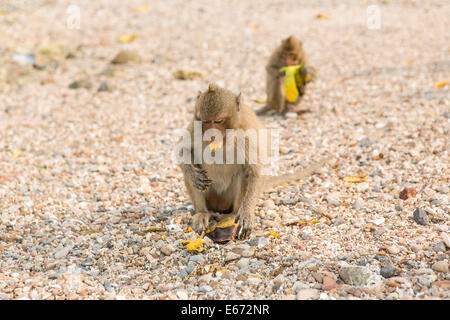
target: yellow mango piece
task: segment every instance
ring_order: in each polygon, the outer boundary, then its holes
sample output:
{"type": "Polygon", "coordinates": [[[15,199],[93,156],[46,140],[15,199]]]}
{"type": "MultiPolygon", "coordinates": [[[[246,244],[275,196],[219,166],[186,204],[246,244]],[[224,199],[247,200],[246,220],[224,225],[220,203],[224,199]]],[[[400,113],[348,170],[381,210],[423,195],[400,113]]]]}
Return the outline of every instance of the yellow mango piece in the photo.
{"type": "Polygon", "coordinates": [[[196,240],[192,240],[191,242],[186,245],[186,249],[189,251],[193,251],[202,252],[203,250],[203,243],[201,238],[197,238],[196,240]]]}
{"type": "Polygon", "coordinates": [[[434,87],[439,88],[446,86],[448,83],[446,80],[445,82],[441,82],[434,85],[434,87]]]}
{"type": "Polygon", "coordinates": [[[223,142],[221,141],[217,142],[211,142],[209,145],[210,150],[213,151],[217,149],[222,147],[223,146],[223,142]]]}
{"type": "Polygon", "coordinates": [[[5,11],[2,9],[0,9],[0,15],[5,14],[5,11]]]}
{"type": "Polygon", "coordinates": [[[354,183],[360,183],[365,181],[368,180],[368,176],[365,174],[358,174],[360,175],[349,176],[345,176],[343,179],[344,181],[354,183]]]}
{"type": "Polygon", "coordinates": [[[265,104],[263,103],[267,102],[261,99],[254,99],[253,101],[256,103],[261,104],[265,104]]]}
{"type": "Polygon", "coordinates": [[[274,238],[278,238],[279,236],[279,234],[272,230],[269,232],[269,235],[273,236],[274,238]]]}
{"type": "Polygon", "coordinates": [[[133,34],[129,36],[125,35],[121,36],[119,40],[122,43],[127,43],[133,41],[137,38],[137,34],[133,34]]]}
{"type": "Polygon", "coordinates": [[[316,15],[316,18],[321,19],[328,19],[330,18],[329,15],[321,13],[320,13],[316,15]]]}
{"type": "Polygon", "coordinates": [[[22,154],[23,153],[19,150],[18,150],[14,152],[12,156],[13,158],[17,158],[21,156],[22,154]]]}
{"type": "Polygon", "coordinates": [[[190,227],[189,227],[183,232],[188,233],[192,232],[192,228],[190,227]]]}
{"type": "Polygon", "coordinates": [[[144,12],[148,10],[149,9],[149,5],[147,4],[143,4],[145,5],[141,5],[130,9],[130,11],[135,12],[144,12]]]}
{"type": "Polygon", "coordinates": [[[303,67],[304,63],[300,64],[301,65],[288,66],[281,68],[280,71],[285,73],[285,84],[284,82],[286,99],[290,102],[295,102],[299,96],[299,92],[297,87],[297,83],[300,79],[299,70],[303,67]]]}

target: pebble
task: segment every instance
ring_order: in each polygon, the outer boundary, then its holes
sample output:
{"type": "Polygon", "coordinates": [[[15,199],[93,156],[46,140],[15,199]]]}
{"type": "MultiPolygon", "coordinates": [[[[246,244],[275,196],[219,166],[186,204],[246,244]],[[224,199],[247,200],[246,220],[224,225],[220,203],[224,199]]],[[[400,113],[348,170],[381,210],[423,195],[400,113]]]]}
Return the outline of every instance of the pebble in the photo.
{"type": "Polygon", "coordinates": [[[298,116],[298,114],[294,112],[287,112],[285,115],[286,118],[291,119],[296,119],[298,116]]]}
{"type": "Polygon", "coordinates": [[[267,238],[261,237],[260,237],[249,240],[248,243],[251,247],[252,246],[260,248],[266,247],[269,243],[269,240],[267,238]]]}
{"type": "Polygon", "coordinates": [[[446,273],[449,271],[449,267],[448,260],[441,260],[443,261],[439,261],[433,264],[432,268],[434,271],[446,273]]]}
{"type": "Polygon", "coordinates": [[[114,90],[114,86],[108,81],[105,81],[101,83],[98,89],[98,92],[112,92],[114,90]]]}
{"type": "Polygon", "coordinates": [[[246,258],[241,258],[236,264],[236,266],[240,269],[242,269],[248,266],[250,262],[250,259],[246,258]]]}
{"type": "Polygon", "coordinates": [[[298,292],[303,289],[308,289],[309,287],[309,285],[301,281],[296,281],[292,287],[292,289],[294,292],[298,292]]]}
{"type": "Polygon", "coordinates": [[[302,289],[297,292],[296,297],[297,300],[305,300],[314,299],[318,298],[319,294],[319,291],[316,289],[302,289]]]}
{"type": "Polygon", "coordinates": [[[132,63],[139,63],[143,60],[142,59],[136,52],[128,50],[122,50],[112,59],[111,63],[116,64],[126,64],[131,62],[132,63]]]}
{"type": "Polygon", "coordinates": [[[400,251],[400,250],[397,246],[391,245],[393,246],[390,246],[387,248],[388,252],[394,255],[397,255],[400,251]]]}
{"type": "Polygon", "coordinates": [[[450,239],[449,235],[445,232],[442,232],[441,235],[441,237],[443,241],[447,248],[450,248],[450,239]]]}
{"type": "Polygon", "coordinates": [[[210,286],[208,285],[204,285],[199,288],[199,292],[206,293],[210,292],[214,289],[210,286]]]}
{"type": "Polygon", "coordinates": [[[163,246],[160,248],[160,252],[162,253],[166,256],[170,256],[172,254],[173,250],[170,246],[163,246]]]}
{"type": "Polygon", "coordinates": [[[323,280],[322,289],[326,291],[329,291],[337,287],[337,284],[335,280],[331,277],[326,275],[326,276],[323,277],[323,280]]]}
{"type": "Polygon", "coordinates": [[[58,259],[60,259],[67,256],[67,255],[71,249],[71,247],[66,247],[62,249],[61,250],[56,252],[55,254],[55,258],[58,259]]]}
{"type": "Polygon", "coordinates": [[[176,290],[176,295],[182,300],[187,300],[188,298],[188,294],[186,290],[178,290],[177,292],[176,290]]]}
{"type": "Polygon", "coordinates": [[[333,206],[339,206],[340,193],[338,192],[334,192],[329,194],[328,195],[326,199],[328,203],[329,204],[333,206]]]}
{"type": "Polygon", "coordinates": [[[83,80],[78,80],[71,83],[69,86],[70,89],[76,89],[83,88],[88,89],[92,88],[93,85],[91,81],[86,79],[81,79],[83,80]]]}
{"type": "Polygon", "coordinates": [[[365,267],[357,266],[349,266],[347,267],[342,267],[339,272],[340,277],[342,278],[345,283],[350,285],[357,286],[361,286],[366,285],[368,280],[371,275],[371,271],[365,267]]]}
{"type": "Polygon", "coordinates": [[[363,207],[364,205],[364,201],[362,199],[358,198],[357,201],[356,199],[352,205],[352,208],[355,209],[359,209],[363,207]]]}
{"type": "Polygon", "coordinates": [[[442,241],[441,241],[437,243],[433,246],[433,250],[437,252],[445,252],[446,250],[446,246],[444,242],[442,241]]]}
{"type": "Polygon", "coordinates": [[[225,257],[225,262],[228,262],[236,260],[240,258],[241,257],[240,255],[233,252],[228,252],[225,257]]]}
{"type": "Polygon", "coordinates": [[[380,270],[380,274],[385,278],[389,278],[394,276],[396,272],[396,269],[391,265],[385,265],[387,266],[383,266],[380,270]]]}
{"type": "Polygon", "coordinates": [[[263,203],[263,207],[267,209],[272,209],[272,210],[276,208],[276,206],[273,200],[265,200],[263,203]]]}
{"type": "Polygon", "coordinates": [[[417,208],[414,212],[413,215],[415,222],[422,225],[428,225],[428,220],[426,212],[422,209],[421,208],[417,208]]]}
{"type": "Polygon", "coordinates": [[[200,255],[194,255],[190,257],[189,261],[200,264],[201,265],[203,265],[205,263],[205,259],[204,256],[199,254],[200,255]]]}

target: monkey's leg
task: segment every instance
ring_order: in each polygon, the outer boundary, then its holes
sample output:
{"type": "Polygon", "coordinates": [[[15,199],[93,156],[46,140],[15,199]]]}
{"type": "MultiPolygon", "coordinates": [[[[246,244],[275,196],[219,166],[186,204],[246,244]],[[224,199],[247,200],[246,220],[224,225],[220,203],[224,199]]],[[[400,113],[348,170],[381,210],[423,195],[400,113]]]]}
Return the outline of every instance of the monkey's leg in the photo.
{"type": "Polygon", "coordinates": [[[240,203],[236,203],[236,208],[239,208],[237,212],[236,220],[234,221],[239,221],[238,234],[238,239],[245,239],[249,237],[251,233],[253,227],[254,221],[254,212],[256,204],[257,198],[260,194],[260,190],[261,180],[258,173],[254,170],[255,168],[250,165],[246,165],[245,171],[243,185],[244,194],[240,203]]]}

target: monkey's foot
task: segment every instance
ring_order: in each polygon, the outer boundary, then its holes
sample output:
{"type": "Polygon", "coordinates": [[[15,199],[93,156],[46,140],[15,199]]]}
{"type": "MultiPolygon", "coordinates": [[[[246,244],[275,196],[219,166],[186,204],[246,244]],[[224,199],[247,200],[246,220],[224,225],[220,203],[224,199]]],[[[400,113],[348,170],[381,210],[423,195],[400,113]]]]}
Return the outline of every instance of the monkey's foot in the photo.
{"type": "Polygon", "coordinates": [[[208,228],[209,222],[211,215],[208,213],[199,212],[201,213],[196,213],[192,218],[192,229],[199,234],[201,234],[208,228]]]}
{"type": "Polygon", "coordinates": [[[235,221],[239,221],[239,224],[237,232],[237,238],[240,240],[248,239],[250,236],[253,226],[253,220],[251,216],[249,215],[238,214],[235,220],[235,221]]]}

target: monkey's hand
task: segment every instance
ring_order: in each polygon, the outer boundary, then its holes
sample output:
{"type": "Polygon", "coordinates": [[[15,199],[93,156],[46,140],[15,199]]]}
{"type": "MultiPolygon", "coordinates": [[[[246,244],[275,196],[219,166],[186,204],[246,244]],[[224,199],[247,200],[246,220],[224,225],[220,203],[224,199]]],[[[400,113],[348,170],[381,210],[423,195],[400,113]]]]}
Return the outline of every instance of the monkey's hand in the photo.
{"type": "Polygon", "coordinates": [[[184,166],[186,176],[189,178],[195,188],[201,191],[206,191],[210,185],[211,185],[212,181],[206,174],[206,170],[205,170],[200,167],[193,165],[185,165],[185,168],[184,166]]]}
{"type": "Polygon", "coordinates": [[[192,226],[193,230],[199,234],[201,234],[208,228],[209,222],[211,215],[208,213],[200,212],[195,214],[192,218],[192,226]]]}
{"type": "Polygon", "coordinates": [[[253,215],[245,212],[241,209],[240,209],[235,219],[236,222],[239,221],[239,224],[237,234],[237,238],[241,240],[249,238],[250,235],[253,227],[253,215]]]}

